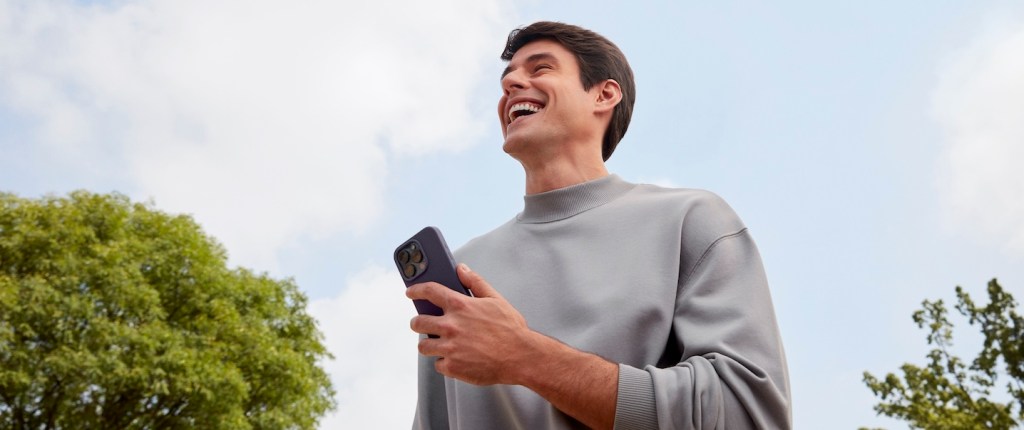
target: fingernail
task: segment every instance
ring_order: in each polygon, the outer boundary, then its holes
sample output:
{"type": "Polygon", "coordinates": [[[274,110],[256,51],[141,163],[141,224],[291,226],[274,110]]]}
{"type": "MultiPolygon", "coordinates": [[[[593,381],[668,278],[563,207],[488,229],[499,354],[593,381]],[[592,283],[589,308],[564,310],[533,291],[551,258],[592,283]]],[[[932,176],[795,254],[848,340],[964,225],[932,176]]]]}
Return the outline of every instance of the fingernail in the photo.
{"type": "Polygon", "coordinates": [[[469,266],[463,263],[460,263],[459,265],[462,270],[466,272],[472,272],[472,271],[469,267],[469,266]]]}

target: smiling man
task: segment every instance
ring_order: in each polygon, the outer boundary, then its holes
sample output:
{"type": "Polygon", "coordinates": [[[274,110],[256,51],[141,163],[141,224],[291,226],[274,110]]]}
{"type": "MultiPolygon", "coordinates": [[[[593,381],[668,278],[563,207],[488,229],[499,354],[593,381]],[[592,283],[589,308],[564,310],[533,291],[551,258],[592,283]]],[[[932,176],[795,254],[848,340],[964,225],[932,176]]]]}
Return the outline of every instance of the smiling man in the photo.
{"type": "Polygon", "coordinates": [[[690,428],[701,429],[783,429],[791,427],[790,396],[786,363],[762,262],[749,232],[725,201],[706,191],[633,184],[609,173],[604,165],[627,129],[635,96],[633,76],[625,57],[615,45],[595,32],[562,23],[540,22],[512,32],[501,58],[509,63],[502,76],[498,114],[505,140],[503,150],[522,164],[525,172],[525,207],[512,220],[463,246],[456,254],[461,281],[475,294],[471,298],[431,282],[407,288],[409,298],[429,300],[444,310],[444,316],[416,316],[410,324],[420,335],[419,396],[413,428],[436,429],[690,428]]]}

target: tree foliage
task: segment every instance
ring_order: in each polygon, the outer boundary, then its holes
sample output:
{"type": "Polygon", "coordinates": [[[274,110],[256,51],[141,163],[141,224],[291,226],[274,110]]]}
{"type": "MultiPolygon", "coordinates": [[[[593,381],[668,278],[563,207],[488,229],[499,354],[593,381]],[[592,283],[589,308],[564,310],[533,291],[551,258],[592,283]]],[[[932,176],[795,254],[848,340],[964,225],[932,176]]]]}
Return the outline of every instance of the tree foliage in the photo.
{"type": "Polygon", "coordinates": [[[27,429],[174,429],[197,428],[247,429],[314,428],[319,418],[333,406],[333,392],[327,375],[318,365],[318,360],[329,357],[313,319],[305,313],[306,299],[292,280],[277,280],[242,269],[227,269],[225,251],[188,216],[171,216],[117,194],[109,195],[75,192],[64,198],[24,199],[0,192],[0,428],[27,429]]]}
{"type": "Polygon", "coordinates": [[[971,326],[977,325],[984,337],[981,351],[969,364],[950,352],[953,342],[953,325],[947,317],[948,311],[942,300],[923,302],[923,308],[913,314],[914,322],[921,328],[928,328],[927,342],[934,347],[928,354],[928,363],[922,367],[907,363],[901,367],[902,378],[890,372],[881,380],[865,371],[864,382],[881,401],[874,408],[880,414],[907,421],[912,428],[933,429],[1011,429],[1024,422],[1024,320],[1016,311],[1016,303],[1011,294],[1006,292],[994,278],[988,285],[989,304],[977,305],[961,287],[956,288],[957,303],[954,308],[966,318],[971,326]],[[1000,375],[1009,380],[1005,384],[1008,401],[1002,402],[992,399],[992,391],[1000,375]]]}

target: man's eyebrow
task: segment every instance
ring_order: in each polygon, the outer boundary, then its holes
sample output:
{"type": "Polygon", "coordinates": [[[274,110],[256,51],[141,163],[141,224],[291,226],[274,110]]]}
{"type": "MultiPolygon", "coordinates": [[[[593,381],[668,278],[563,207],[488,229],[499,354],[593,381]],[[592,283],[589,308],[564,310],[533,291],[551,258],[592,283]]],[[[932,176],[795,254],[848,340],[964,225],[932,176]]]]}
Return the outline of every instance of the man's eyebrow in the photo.
{"type": "MultiPolygon", "coordinates": [[[[529,64],[541,61],[548,61],[553,62],[557,64],[557,58],[552,54],[548,52],[542,52],[531,55],[522,63],[529,64]]],[[[508,74],[515,70],[511,65],[506,67],[500,77],[503,78],[508,74]]]]}

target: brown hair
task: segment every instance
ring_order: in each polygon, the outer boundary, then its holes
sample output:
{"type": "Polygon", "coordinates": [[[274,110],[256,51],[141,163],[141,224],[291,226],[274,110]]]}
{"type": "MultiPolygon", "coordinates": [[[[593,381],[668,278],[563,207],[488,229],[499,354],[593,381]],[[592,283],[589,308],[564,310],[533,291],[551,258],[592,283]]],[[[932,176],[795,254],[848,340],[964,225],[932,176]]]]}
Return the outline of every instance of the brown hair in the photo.
{"type": "Polygon", "coordinates": [[[557,22],[540,21],[511,31],[500,59],[510,61],[515,53],[522,47],[531,42],[540,39],[549,39],[557,42],[573,53],[579,65],[581,82],[585,90],[589,90],[594,85],[607,79],[612,79],[619,83],[622,93],[622,99],[615,108],[603,139],[602,150],[603,159],[607,161],[628,128],[635,100],[635,85],[632,71],[624,55],[616,45],[598,33],[573,25],[557,22]]]}

